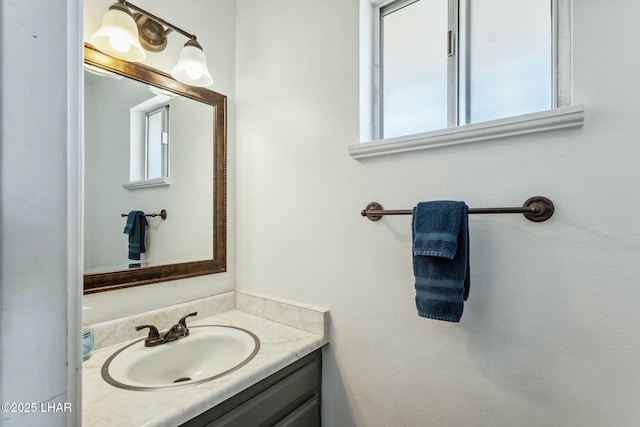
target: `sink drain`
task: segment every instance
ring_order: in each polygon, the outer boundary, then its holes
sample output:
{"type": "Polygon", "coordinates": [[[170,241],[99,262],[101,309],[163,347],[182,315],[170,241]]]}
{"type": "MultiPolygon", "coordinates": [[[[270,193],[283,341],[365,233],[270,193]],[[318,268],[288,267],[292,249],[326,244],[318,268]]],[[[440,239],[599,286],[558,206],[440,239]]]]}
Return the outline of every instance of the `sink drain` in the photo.
{"type": "Polygon", "coordinates": [[[173,383],[178,383],[187,381],[191,381],[191,377],[182,377],[173,381],[173,383]]]}

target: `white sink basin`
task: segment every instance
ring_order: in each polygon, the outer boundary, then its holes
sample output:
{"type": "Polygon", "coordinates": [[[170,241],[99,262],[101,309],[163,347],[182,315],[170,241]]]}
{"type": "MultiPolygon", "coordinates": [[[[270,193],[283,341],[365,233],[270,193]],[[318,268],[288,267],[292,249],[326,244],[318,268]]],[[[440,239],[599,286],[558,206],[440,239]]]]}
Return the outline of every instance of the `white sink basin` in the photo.
{"type": "Polygon", "coordinates": [[[190,336],[153,347],[144,347],[144,338],[124,347],[109,357],[102,368],[102,377],[109,383],[117,387],[133,390],[162,390],[202,383],[222,376],[235,370],[248,363],[258,352],[260,345],[259,339],[252,332],[236,327],[217,325],[189,326],[190,336]]]}

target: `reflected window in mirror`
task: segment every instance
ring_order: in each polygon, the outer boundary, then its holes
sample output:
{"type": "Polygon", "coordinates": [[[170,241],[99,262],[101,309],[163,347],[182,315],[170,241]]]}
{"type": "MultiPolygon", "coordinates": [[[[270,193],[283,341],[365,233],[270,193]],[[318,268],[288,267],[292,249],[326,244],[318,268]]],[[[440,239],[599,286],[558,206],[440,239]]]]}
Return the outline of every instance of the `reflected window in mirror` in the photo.
{"type": "Polygon", "coordinates": [[[170,97],[158,95],[141,104],[134,106],[131,110],[130,171],[130,182],[169,177],[169,148],[170,134],[169,130],[170,116],[170,97]],[[134,161],[138,158],[144,159],[144,162],[134,161]]]}
{"type": "Polygon", "coordinates": [[[146,114],[146,137],[145,141],[146,153],[146,158],[145,179],[150,179],[168,176],[169,152],[169,133],[168,129],[169,117],[169,105],[165,105],[159,109],[146,114]]]}

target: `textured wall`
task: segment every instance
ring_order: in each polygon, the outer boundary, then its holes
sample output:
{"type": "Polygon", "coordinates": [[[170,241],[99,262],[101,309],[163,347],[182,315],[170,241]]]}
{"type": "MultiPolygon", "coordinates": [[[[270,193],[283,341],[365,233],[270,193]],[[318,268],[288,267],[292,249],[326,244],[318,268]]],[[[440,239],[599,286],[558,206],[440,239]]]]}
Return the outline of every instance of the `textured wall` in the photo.
{"type": "Polygon", "coordinates": [[[333,336],[324,361],[324,418],[326,426],[635,426],[639,423],[640,375],[640,292],[638,285],[640,245],[639,194],[640,129],[637,42],[640,32],[633,18],[640,13],[640,4],[630,0],[574,2],[574,103],[586,105],[586,122],[583,128],[436,149],[359,161],[348,158],[347,146],[358,141],[358,1],[334,0],[319,3],[311,0],[241,0],[237,1],[238,289],[329,307],[331,311],[333,336]],[[518,205],[532,195],[544,195],[555,201],[557,212],[549,222],[536,224],[516,215],[470,217],[472,291],[460,325],[422,319],[416,316],[410,254],[410,218],[389,216],[374,224],[358,214],[369,201],[379,201],[387,208],[407,209],[422,199],[463,199],[472,207],[518,205]]]}

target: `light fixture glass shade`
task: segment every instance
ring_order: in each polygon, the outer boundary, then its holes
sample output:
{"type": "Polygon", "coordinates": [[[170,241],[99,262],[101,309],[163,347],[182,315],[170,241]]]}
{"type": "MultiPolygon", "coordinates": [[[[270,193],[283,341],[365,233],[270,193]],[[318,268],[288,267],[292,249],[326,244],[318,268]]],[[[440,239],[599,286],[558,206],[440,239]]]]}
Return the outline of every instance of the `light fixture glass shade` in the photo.
{"type": "Polygon", "coordinates": [[[178,62],[170,74],[178,81],[192,86],[203,87],[209,86],[213,83],[213,79],[208,70],[206,58],[201,47],[197,41],[192,39],[187,42],[180,53],[178,62]]]}
{"type": "Polygon", "coordinates": [[[90,41],[97,49],[111,56],[130,62],[138,62],[142,61],[146,58],[146,54],[138,39],[138,29],[131,13],[127,7],[119,3],[114,3],[103,17],[101,28],[91,36],[90,41]]]}

